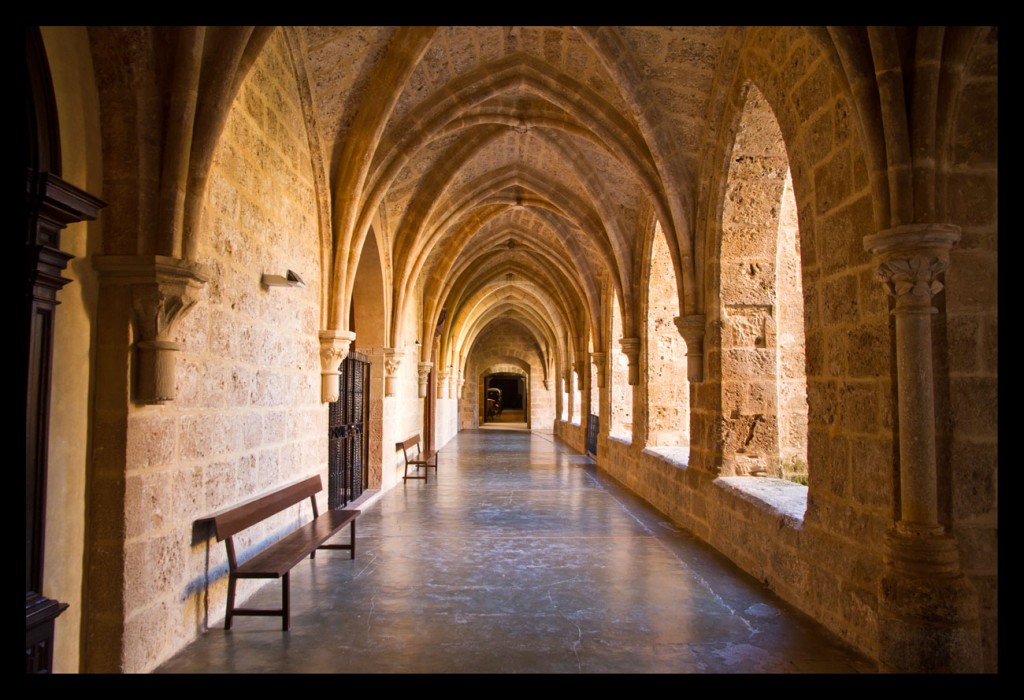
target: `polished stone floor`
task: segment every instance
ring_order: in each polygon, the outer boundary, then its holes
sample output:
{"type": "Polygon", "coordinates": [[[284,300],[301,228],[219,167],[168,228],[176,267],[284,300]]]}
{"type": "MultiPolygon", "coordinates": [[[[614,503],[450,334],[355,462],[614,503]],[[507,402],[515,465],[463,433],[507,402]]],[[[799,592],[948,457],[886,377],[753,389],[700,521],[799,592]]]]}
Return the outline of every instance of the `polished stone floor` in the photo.
{"type": "MultiPolygon", "coordinates": [[[[215,626],[157,669],[156,673],[583,674],[652,673],[793,674],[874,673],[873,664],[846,648],[822,628],[774,596],[756,581],[597,471],[592,461],[542,432],[488,429],[462,432],[442,449],[437,477],[405,482],[362,505],[355,561],[344,552],[324,551],[293,569],[291,631],[281,632],[279,618],[237,617],[231,631],[222,630],[222,611],[210,611],[215,626]]],[[[272,581],[255,595],[254,604],[278,605],[280,584],[272,581]]]]}

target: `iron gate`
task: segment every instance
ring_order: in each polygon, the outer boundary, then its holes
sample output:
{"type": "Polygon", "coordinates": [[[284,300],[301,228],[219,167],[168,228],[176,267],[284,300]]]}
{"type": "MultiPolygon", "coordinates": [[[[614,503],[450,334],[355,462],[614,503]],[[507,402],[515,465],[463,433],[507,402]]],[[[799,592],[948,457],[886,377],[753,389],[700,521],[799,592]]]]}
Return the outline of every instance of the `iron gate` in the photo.
{"type": "Polygon", "coordinates": [[[590,454],[596,457],[597,453],[597,441],[599,426],[599,417],[590,413],[588,416],[586,438],[586,451],[590,454]]]}
{"type": "Polygon", "coordinates": [[[340,389],[338,401],[330,404],[329,417],[329,470],[328,503],[330,509],[342,508],[361,494],[366,482],[367,448],[367,433],[365,428],[369,402],[368,391],[370,365],[366,356],[351,350],[340,366],[340,389]]]}

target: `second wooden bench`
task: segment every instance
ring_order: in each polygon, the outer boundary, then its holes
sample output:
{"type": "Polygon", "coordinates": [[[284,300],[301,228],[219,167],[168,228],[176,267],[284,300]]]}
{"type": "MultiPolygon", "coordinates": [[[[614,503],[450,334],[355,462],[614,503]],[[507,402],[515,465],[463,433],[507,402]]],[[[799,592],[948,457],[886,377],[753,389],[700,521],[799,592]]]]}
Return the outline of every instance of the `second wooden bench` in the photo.
{"type": "Polygon", "coordinates": [[[396,450],[401,449],[405,460],[405,471],[403,479],[423,479],[427,482],[427,476],[430,468],[437,469],[438,452],[430,451],[422,451],[420,447],[420,435],[416,434],[401,442],[396,443],[396,450]],[[418,471],[421,467],[424,473],[411,475],[408,474],[409,466],[418,471]]]}

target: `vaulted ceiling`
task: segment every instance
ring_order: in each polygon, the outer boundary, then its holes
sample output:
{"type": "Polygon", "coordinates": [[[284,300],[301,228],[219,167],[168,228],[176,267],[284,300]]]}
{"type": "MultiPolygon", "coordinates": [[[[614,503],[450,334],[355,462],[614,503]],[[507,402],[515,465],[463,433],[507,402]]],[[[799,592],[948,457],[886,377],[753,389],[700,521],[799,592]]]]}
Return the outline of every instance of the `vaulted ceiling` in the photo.
{"type": "Polygon", "coordinates": [[[726,28],[589,28],[507,27],[311,27],[294,29],[303,50],[322,151],[329,154],[335,248],[334,284],[336,301],[330,327],[345,328],[359,255],[370,229],[393,264],[390,274],[393,307],[387,341],[399,346],[403,314],[422,301],[422,337],[430,337],[439,321],[445,318],[444,350],[456,355],[467,352],[475,337],[495,318],[514,318],[528,329],[544,352],[583,352],[608,340],[602,337],[600,290],[605,283],[617,292],[626,334],[637,324],[633,292],[639,283],[644,246],[656,219],[661,221],[685,286],[693,280],[688,202],[718,56],[726,28]]]}

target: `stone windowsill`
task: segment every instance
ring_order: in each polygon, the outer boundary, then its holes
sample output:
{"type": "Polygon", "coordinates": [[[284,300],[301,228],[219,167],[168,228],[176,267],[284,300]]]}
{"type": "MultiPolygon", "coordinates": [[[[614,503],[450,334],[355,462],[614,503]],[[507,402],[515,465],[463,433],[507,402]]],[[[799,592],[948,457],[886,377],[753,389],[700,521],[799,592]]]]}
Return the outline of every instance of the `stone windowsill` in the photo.
{"type": "Polygon", "coordinates": [[[643,450],[643,454],[653,456],[675,467],[682,469],[687,469],[689,460],[690,450],[689,446],[656,446],[654,447],[648,447],[643,450]]]}
{"type": "Polygon", "coordinates": [[[632,436],[625,436],[609,434],[607,439],[611,442],[615,442],[626,446],[632,445],[632,436]]]}
{"type": "Polygon", "coordinates": [[[792,526],[801,526],[807,506],[808,487],[784,479],[768,477],[741,477],[719,477],[713,481],[716,485],[735,495],[783,517],[786,522],[792,526]]]}

